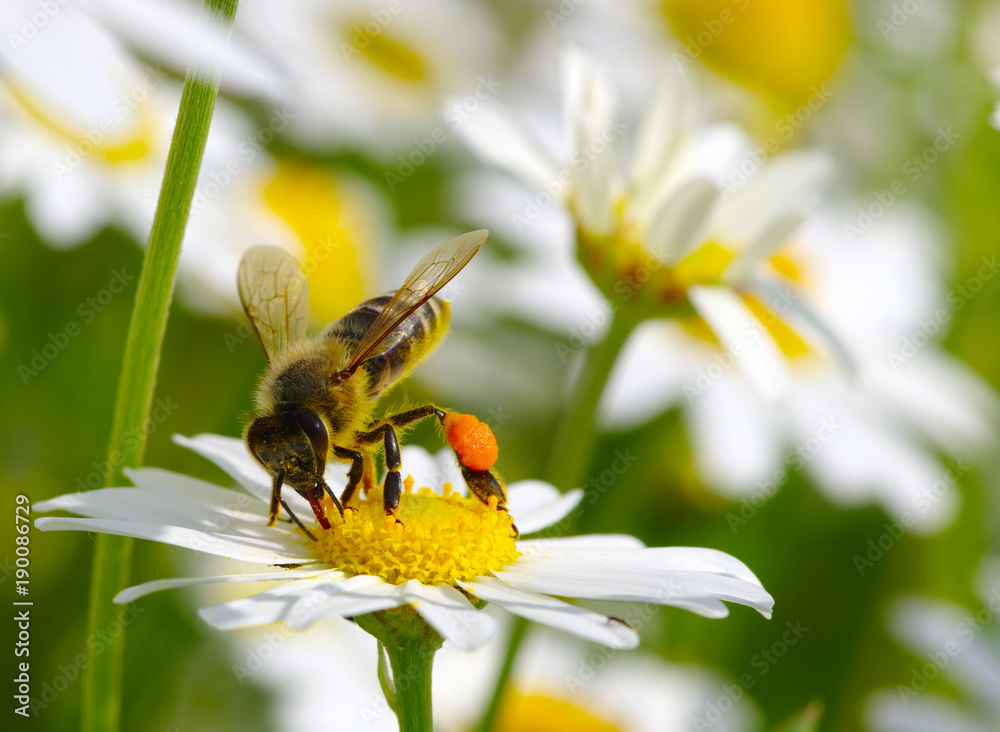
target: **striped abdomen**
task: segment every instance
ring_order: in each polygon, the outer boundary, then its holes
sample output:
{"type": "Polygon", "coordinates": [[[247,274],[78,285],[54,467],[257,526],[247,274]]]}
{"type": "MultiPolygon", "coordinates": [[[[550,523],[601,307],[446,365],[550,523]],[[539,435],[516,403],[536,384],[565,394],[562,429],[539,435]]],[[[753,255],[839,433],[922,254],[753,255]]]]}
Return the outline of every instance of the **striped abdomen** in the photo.
{"type": "MultiPolygon", "coordinates": [[[[362,367],[368,376],[368,388],[370,396],[377,396],[396,380],[402,377],[432,351],[446,331],[450,318],[450,307],[446,301],[432,297],[398,325],[382,342],[380,351],[364,362],[362,367]]],[[[339,340],[347,344],[349,353],[359,344],[381,311],[390,302],[393,292],[365,301],[328,326],[322,336],[339,340]]]]}

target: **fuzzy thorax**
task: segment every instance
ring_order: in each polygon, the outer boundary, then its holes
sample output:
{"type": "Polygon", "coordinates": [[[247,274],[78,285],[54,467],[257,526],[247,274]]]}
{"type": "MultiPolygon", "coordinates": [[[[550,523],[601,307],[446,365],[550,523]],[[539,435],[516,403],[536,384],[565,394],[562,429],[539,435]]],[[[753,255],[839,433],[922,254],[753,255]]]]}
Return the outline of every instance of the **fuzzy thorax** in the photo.
{"type": "Polygon", "coordinates": [[[519,556],[514,539],[515,533],[509,513],[497,510],[494,498],[489,506],[474,498],[468,498],[452,492],[450,484],[445,484],[442,495],[425,487],[414,493],[412,478],[406,478],[404,495],[393,516],[387,516],[383,508],[381,490],[371,490],[366,498],[353,500],[342,519],[328,498],[326,507],[332,528],[317,534],[316,547],[329,564],[351,575],[374,575],[393,585],[415,579],[426,585],[454,584],[456,580],[468,581],[501,569],[519,556]]]}

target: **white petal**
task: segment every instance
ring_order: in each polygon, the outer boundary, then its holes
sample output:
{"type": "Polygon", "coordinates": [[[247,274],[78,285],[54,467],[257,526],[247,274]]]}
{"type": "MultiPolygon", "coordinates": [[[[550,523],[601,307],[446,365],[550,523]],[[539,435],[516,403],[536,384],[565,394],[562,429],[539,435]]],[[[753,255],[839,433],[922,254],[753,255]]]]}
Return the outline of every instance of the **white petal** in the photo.
{"type": "Polygon", "coordinates": [[[387,584],[376,578],[363,576],[341,579],[343,574],[331,572],[332,581],[315,578],[291,581],[249,597],[201,609],[199,613],[204,620],[219,629],[228,630],[282,621],[292,627],[301,628],[322,617],[336,616],[350,616],[398,606],[404,603],[399,588],[387,584]]]}
{"type": "Polygon", "coordinates": [[[539,190],[543,190],[558,178],[558,166],[522,134],[506,113],[492,104],[486,103],[477,111],[473,117],[457,128],[459,134],[476,154],[485,161],[509,172],[539,190]]]}
{"type": "Polygon", "coordinates": [[[802,224],[805,220],[805,216],[797,212],[774,219],[750,241],[748,246],[729,263],[722,275],[724,280],[728,283],[739,283],[747,279],[758,264],[768,257],[778,248],[787,242],[789,238],[802,224]]]}
{"type": "Polygon", "coordinates": [[[359,575],[334,582],[317,583],[314,588],[303,593],[281,620],[294,629],[305,629],[318,620],[333,617],[351,617],[396,607],[406,603],[400,586],[387,584],[378,577],[363,575],[359,575]]]}
{"type": "Polygon", "coordinates": [[[220,556],[273,565],[313,563],[318,559],[314,553],[306,547],[289,542],[273,541],[249,537],[237,537],[209,534],[202,531],[162,525],[109,519],[85,519],[54,517],[45,517],[37,520],[35,526],[41,530],[72,530],[95,531],[157,541],[220,556]]]}
{"type": "Polygon", "coordinates": [[[139,489],[178,498],[182,498],[215,508],[223,508],[233,511],[238,511],[249,518],[252,516],[266,520],[266,507],[252,495],[220,486],[182,474],[158,468],[142,467],[124,470],[126,475],[139,489]]]}
{"type": "MultiPolygon", "coordinates": [[[[214,463],[260,500],[269,505],[272,489],[272,482],[266,471],[251,458],[242,440],[213,434],[203,433],[190,438],[178,434],[173,435],[174,442],[195,452],[214,463]]],[[[282,497],[299,517],[312,515],[312,511],[307,501],[292,490],[282,491],[282,497]]],[[[326,476],[327,482],[336,494],[339,485],[331,482],[329,469],[326,476]]]]}
{"type": "Polygon", "coordinates": [[[271,66],[237,35],[233,37],[219,25],[204,21],[204,14],[188,4],[166,0],[147,0],[140,5],[128,0],[100,0],[85,3],[88,12],[99,20],[103,26],[114,30],[127,39],[144,55],[153,56],[182,74],[195,55],[204,63],[225,68],[222,76],[224,85],[236,91],[257,93],[274,99],[286,96],[281,92],[287,89],[288,80],[280,77],[271,66]]]}
{"type": "Polygon", "coordinates": [[[591,535],[581,535],[568,537],[552,538],[526,539],[518,541],[518,546],[523,552],[528,550],[542,552],[550,548],[553,543],[562,548],[571,547],[583,549],[636,549],[645,547],[644,543],[636,537],[622,534],[595,534],[591,535]]]}
{"type": "Polygon", "coordinates": [[[948,668],[948,676],[960,687],[987,703],[992,703],[1000,713],[1000,660],[990,643],[982,643],[965,635],[971,615],[967,610],[951,603],[923,598],[906,598],[895,603],[890,610],[890,624],[895,635],[920,656],[929,656],[949,646],[961,648],[963,652],[951,657],[948,668]]]}
{"type": "Polygon", "coordinates": [[[696,285],[689,288],[690,301],[700,316],[706,321],[718,338],[723,348],[734,357],[739,369],[766,403],[780,401],[786,394],[790,385],[790,377],[785,360],[773,338],[736,293],[725,287],[696,285]]]}
{"type": "Polygon", "coordinates": [[[773,487],[782,481],[776,477],[787,457],[785,453],[789,439],[783,418],[764,407],[746,381],[733,374],[728,374],[711,383],[690,400],[684,417],[691,440],[691,447],[698,473],[711,489],[734,498],[773,487]]]}
{"type": "Polygon", "coordinates": [[[642,118],[637,134],[632,164],[633,180],[637,191],[654,190],[659,187],[659,181],[670,174],[672,165],[691,128],[695,103],[687,78],[677,72],[665,76],[642,118]]]}
{"type": "Polygon", "coordinates": [[[859,368],[857,360],[848,347],[819,314],[796,293],[776,280],[758,275],[748,283],[749,287],[762,297],[765,305],[774,312],[786,316],[803,330],[802,335],[819,351],[828,353],[844,371],[849,378],[857,378],[859,368]]]}
{"type": "Polygon", "coordinates": [[[315,569],[288,568],[273,572],[249,573],[192,578],[172,578],[150,581],[124,589],[113,598],[115,603],[126,604],[152,593],[164,590],[204,584],[223,583],[246,583],[270,581],[282,581],[320,575],[331,571],[327,569],[315,569]]]}
{"type": "Polygon", "coordinates": [[[402,474],[414,478],[414,490],[423,487],[428,487],[436,492],[440,493],[444,483],[450,483],[455,491],[467,495],[465,484],[453,452],[447,447],[433,454],[421,447],[412,445],[402,447],[401,456],[402,474]]]}
{"type": "Polygon", "coordinates": [[[869,701],[865,716],[868,725],[877,732],[940,732],[945,729],[949,732],[991,732],[990,728],[977,722],[953,700],[925,691],[919,698],[902,701],[897,691],[884,691],[876,695],[869,701]]]}
{"type": "Polygon", "coordinates": [[[673,264],[682,258],[697,244],[701,242],[709,227],[711,215],[719,199],[719,190],[711,180],[696,178],[685,183],[667,198],[654,214],[642,240],[644,248],[660,261],[666,264],[673,264]]]}
{"type": "Polygon", "coordinates": [[[650,602],[681,607],[709,617],[724,617],[729,612],[720,599],[751,606],[769,618],[773,600],[750,570],[737,559],[716,550],[682,547],[639,549],[582,549],[553,541],[543,550],[529,549],[514,563],[496,573],[498,578],[522,589],[561,596],[623,601],[650,602]]]}
{"type": "Polygon", "coordinates": [[[882,360],[869,372],[873,380],[872,389],[886,395],[901,412],[939,447],[952,455],[959,456],[972,452],[985,454],[996,447],[1000,422],[1000,405],[996,392],[968,366],[941,349],[929,346],[903,365],[891,366],[882,360]]]}
{"type": "Polygon", "coordinates": [[[564,106],[570,143],[570,158],[574,175],[572,210],[584,230],[598,235],[610,233],[613,223],[613,206],[619,180],[619,167],[614,147],[623,125],[616,118],[610,87],[590,59],[578,49],[571,48],[564,51],[560,56],[565,102],[564,106]]]}
{"type": "Polygon", "coordinates": [[[129,471],[148,484],[153,477],[167,486],[166,490],[148,490],[144,488],[106,488],[65,495],[40,503],[38,510],[67,510],[90,518],[115,519],[189,529],[215,535],[224,534],[233,538],[247,537],[284,545],[304,545],[307,541],[306,537],[296,532],[290,523],[268,528],[267,517],[260,512],[247,512],[240,508],[244,501],[258,509],[259,503],[251,497],[237,492],[211,487],[223,494],[218,499],[227,502],[220,505],[171,493],[169,486],[186,485],[196,491],[201,481],[177,474],[152,469],[129,471]]]}
{"type": "Polygon", "coordinates": [[[478,598],[495,604],[513,614],[569,632],[581,637],[613,648],[628,649],[635,648],[640,641],[637,632],[622,621],[581,608],[544,595],[522,592],[493,577],[482,577],[470,583],[458,582],[459,585],[478,598]]]}
{"type": "Polygon", "coordinates": [[[461,650],[474,650],[493,638],[497,631],[496,623],[490,615],[475,608],[461,593],[449,586],[426,586],[412,579],[403,586],[403,596],[440,635],[461,650]]]}
{"type": "Polygon", "coordinates": [[[830,156],[814,150],[787,152],[770,160],[752,180],[739,190],[720,207],[717,222],[720,235],[727,241],[745,242],[754,240],[776,220],[808,210],[833,174],[834,166],[830,156]]]}
{"type": "Polygon", "coordinates": [[[710,344],[697,341],[682,331],[677,324],[660,319],[653,319],[640,324],[629,337],[625,347],[616,362],[602,397],[600,411],[602,422],[613,428],[626,428],[638,425],[659,414],[682,399],[684,387],[690,384],[697,370],[709,362],[714,349],[710,344]]]}
{"type": "Polygon", "coordinates": [[[508,509],[515,524],[522,535],[526,535],[556,524],[568,515],[583,498],[583,492],[577,488],[563,495],[556,488],[545,482],[536,480],[523,480],[508,486],[508,509]]]}

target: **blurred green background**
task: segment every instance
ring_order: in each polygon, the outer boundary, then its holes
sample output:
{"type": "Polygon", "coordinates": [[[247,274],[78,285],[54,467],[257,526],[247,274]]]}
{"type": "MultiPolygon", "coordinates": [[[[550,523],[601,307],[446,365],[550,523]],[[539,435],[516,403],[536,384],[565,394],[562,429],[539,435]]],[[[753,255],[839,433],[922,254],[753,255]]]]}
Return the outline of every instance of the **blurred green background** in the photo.
{"type": "MultiPolygon", "coordinates": [[[[591,459],[595,470],[612,462],[616,450],[628,447],[642,459],[582,516],[574,531],[631,533],[651,545],[709,546],[731,553],[751,567],[777,601],[770,623],[740,607],[725,621],[705,620],[679,610],[663,609],[645,635],[647,647],[672,660],[705,663],[735,679],[748,671],[756,679],[750,693],[770,726],[817,699],[826,707],[822,730],[845,732],[862,728],[861,706],[873,690],[907,682],[916,660],[886,635],[884,610],[900,592],[929,594],[979,608],[970,583],[981,555],[998,548],[997,473],[981,466],[961,478],[962,510],[952,527],[933,537],[904,536],[871,571],[860,577],[850,557],[862,552],[889,518],[877,507],[847,510],[831,505],[799,473],[735,535],[725,520],[738,505],[703,491],[693,473],[680,415],[674,410],[635,431],[602,436],[591,459]],[[810,629],[787,655],[762,674],[751,659],[781,639],[788,621],[810,629]]],[[[124,233],[109,228],[82,246],[60,251],[39,240],[17,198],[0,206],[0,465],[6,506],[22,493],[37,501],[74,490],[103,462],[135,283],[113,300],[26,383],[20,369],[71,321],[82,322],[77,308],[107,284],[115,269],[138,275],[143,250],[124,233]]],[[[934,60],[934,74],[920,58],[896,53],[870,31],[875,10],[849,7],[843,31],[852,61],[840,74],[878,74],[896,94],[946,108],[957,93],[962,137],[912,192],[945,220],[953,248],[948,283],[964,282],[1000,245],[1000,133],[987,123],[996,96],[969,41],[987,3],[958,3],[956,42],[934,60]]],[[[123,730],[268,730],[266,691],[234,678],[226,639],[200,622],[180,592],[164,592],[141,600],[141,612],[128,629],[123,730]]],[[[199,316],[175,300],[164,345],[156,396],[177,407],[150,433],[146,463],[225,483],[223,473],[169,441],[173,433],[237,435],[264,360],[252,338],[231,350],[224,338],[239,326],[238,319],[199,316]]],[[[64,670],[86,648],[85,615],[92,536],[76,532],[34,533],[31,542],[32,666],[36,695],[61,677],[70,683],[29,726],[36,730],[66,730],[78,727],[80,680],[64,670]]],[[[396,191],[389,191],[380,164],[353,152],[311,160],[364,177],[387,195],[400,233],[425,225],[475,226],[475,222],[455,221],[447,194],[458,156],[433,157],[396,191]]],[[[944,345],[1000,390],[1000,289],[994,281],[957,313],[944,345]]],[[[862,194],[889,185],[903,160],[925,148],[933,137],[903,103],[886,123],[898,132],[891,157],[860,156],[843,138],[826,140],[862,194]]],[[[509,481],[541,475],[556,419],[554,404],[527,419],[515,412],[495,429],[502,448],[500,467],[509,481]]],[[[772,111],[782,108],[767,73],[741,63],[737,47],[708,60],[711,66],[754,88],[772,111]]],[[[132,575],[135,582],[177,574],[177,551],[138,541],[132,575]]],[[[522,341],[532,350],[552,337],[534,325],[509,319],[473,336],[499,348],[522,341]]],[[[506,29],[514,38],[526,12],[536,16],[558,5],[496,4],[506,29]]],[[[5,596],[12,597],[12,520],[7,520],[1,537],[5,596]]],[[[480,400],[448,406],[482,415],[499,405],[485,387],[480,400]]],[[[559,360],[540,358],[538,378],[557,385],[564,377],[559,360]]],[[[668,10],[675,29],[700,22],[699,11],[668,10]]],[[[398,395],[415,401],[435,396],[412,379],[398,395]]],[[[408,438],[436,451],[439,441],[431,428],[420,428],[408,438]]],[[[957,692],[940,677],[931,687],[947,696],[957,692]]],[[[4,653],[4,679],[15,675],[11,653],[4,653]]],[[[784,81],[781,92],[794,100],[798,82],[784,81]]],[[[514,252],[511,242],[490,238],[497,251],[514,252]]],[[[744,120],[752,127],[763,123],[757,111],[744,120]]],[[[306,157],[287,143],[278,143],[289,154],[306,157]]]]}

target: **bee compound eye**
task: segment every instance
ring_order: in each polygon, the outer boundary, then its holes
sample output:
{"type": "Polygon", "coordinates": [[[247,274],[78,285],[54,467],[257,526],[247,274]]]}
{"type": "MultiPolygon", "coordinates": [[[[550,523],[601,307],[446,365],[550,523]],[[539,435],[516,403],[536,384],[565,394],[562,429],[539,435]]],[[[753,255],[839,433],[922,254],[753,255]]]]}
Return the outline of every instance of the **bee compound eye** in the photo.
{"type": "Polygon", "coordinates": [[[303,434],[307,437],[320,465],[324,462],[328,450],[329,440],[327,429],[324,423],[317,413],[310,409],[302,409],[295,412],[295,422],[303,434]]]}

